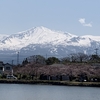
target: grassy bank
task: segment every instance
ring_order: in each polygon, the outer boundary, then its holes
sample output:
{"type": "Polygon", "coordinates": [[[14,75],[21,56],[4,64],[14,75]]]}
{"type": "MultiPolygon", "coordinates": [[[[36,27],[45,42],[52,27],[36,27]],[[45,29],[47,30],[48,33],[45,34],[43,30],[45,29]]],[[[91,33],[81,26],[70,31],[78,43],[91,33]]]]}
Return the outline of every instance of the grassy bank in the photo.
{"type": "Polygon", "coordinates": [[[0,79],[0,83],[5,83],[18,84],[45,84],[54,85],[58,85],[71,86],[82,86],[95,87],[100,87],[100,82],[77,82],[71,81],[73,82],[69,81],[55,81],[41,80],[13,80],[9,79],[5,80],[7,79],[2,79],[1,81],[0,79]]]}

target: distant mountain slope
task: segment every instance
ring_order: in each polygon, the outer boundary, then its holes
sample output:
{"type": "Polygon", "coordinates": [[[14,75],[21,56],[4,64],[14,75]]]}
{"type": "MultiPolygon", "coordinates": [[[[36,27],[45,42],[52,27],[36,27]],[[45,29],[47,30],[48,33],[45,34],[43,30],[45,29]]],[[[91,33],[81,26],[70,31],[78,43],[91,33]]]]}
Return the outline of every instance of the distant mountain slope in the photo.
{"type": "Polygon", "coordinates": [[[11,50],[20,49],[29,45],[30,44],[49,44],[47,43],[54,45],[59,45],[59,44],[63,45],[65,44],[66,46],[66,42],[70,40],[71,38],[76,37],[76,36],[69,33],[60,32],[52,31],[49,29],[42,27],[35,27],[37,28],[33,28],[26,31],[17,33],[18,34],[13,34],[3,39],[0,43],[2,45],[1,48],[9,48],[9,46],[11,50]]]}
{"type": "Polygon", "coordinates": [[[54,31],[47,28],[40,26],[42,27],[38,27],[32,28],[28,30],[14,34],[7,36],[9,35],[4,36],[0,35],[0,48],[1,54],[5,54],[6,52],[6,56],[8,54],[16,54],[16,52],[21,52],[19,53],[25,56],[26,55],[36,55],[34,54],[47,55],[45,54],[52,55],[65,56],[72,53],[76,53],[80,52],[88,54],[92,54],[96,51],[93,50],[100,47],[100,36],[90,36],[92,35],[78,36],[74,35],[67,32],[54,31]]]}

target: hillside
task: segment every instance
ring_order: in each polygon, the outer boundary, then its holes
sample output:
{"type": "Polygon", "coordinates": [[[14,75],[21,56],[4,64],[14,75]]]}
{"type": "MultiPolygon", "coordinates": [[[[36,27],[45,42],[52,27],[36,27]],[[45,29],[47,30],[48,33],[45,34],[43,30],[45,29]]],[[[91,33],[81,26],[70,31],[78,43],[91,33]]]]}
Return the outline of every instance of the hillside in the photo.
{"type": "MultiPolygon", "coordinates": [[[[0,58],[0,60],[4,60],[9,61],[7,60],[11,59],[10,61],[11,63],[11,60],[16,60],[16,56],[19,51],[20,57],[21,62],[25,57],[27,57],[31,55],[37,55],[39,54],[45,56],[47,55],[48,57],[51,56],[64,57],[67,55],[74,53],[80,53],[78,52],[84,53],[88,55],[94,54],[95,53],[95,49],[100,47],[100,36],[93,36],[89,35],[81,36],[77,36],[73,34],[66,32],[57,31],[51,30],[47,28],[40,26],[42,27],[38,27],[32,28],[28,30],[21,32],[20,32],[14,34],[3,36],[1,34],[0,39],[0,53],[3,57],[4,58],[0,58]]],[[[99,55],[99,52],[98,53],[99,55]]]]}

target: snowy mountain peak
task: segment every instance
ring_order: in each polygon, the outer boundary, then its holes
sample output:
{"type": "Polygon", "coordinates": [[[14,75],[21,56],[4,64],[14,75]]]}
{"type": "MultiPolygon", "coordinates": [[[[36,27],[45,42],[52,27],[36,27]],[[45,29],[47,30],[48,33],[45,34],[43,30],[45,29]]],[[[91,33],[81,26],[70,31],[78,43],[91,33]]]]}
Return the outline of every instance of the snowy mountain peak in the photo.
{"type": "Polygon", "coordinates": [[[100,36],[96,36],[88,35],[84,35],[86,36],[81,36],[85,38],[90,38],[92,40],[96,41],[100,41],[100,36]]]}
{"type": "Polygon", "coordinates": [[[66,51],[64,52],[68,53],[68,51],[69,50],[70,51],[76,52],[77,51],[81,50],[86,52],[88,49],[89,48],[95,48],[100,46],[100,36],[91,36],[87,35],[83,36],[77,36],[67,32],[57,31],[51,30],[45,27],[41,26],[39,27],[34,27],[30,29],[25,31],[19,32],[18,33],[7,36],[3,37],[5,36],[0,36],[0,50],[27,50],[31,49],[33,50],[37,50],[37,45],[40,50],[42,50],[39,48],[49,48],[46,50],[52,50],[49,52],[53,53],[54,52],[58,53],[57,49],[60,48],[58,49],[64,50],[63,48],[69,49],[68,50],[66,51]],[[85,50],[83,49],[80,48],[85,48],[85,50]]]}
{"type": "Polygon", "coordinates": [[[9,49],[9,47],[12,51],[13,49],[15,50],[20,49],[27,46],[31,44],[47,44],[58,45],[65,44],[65,40],[66,41],[74,37],[75,36],[69,33],[60,32],[56,31],[53,31],[49,29],[42,26],[40,27],[35,27],[34,29],[34,27],[28,30],[21,32],[19,32],[15,34],[13,34],[4,38],[2,38],[0,44],[1,44],[0,47],[1,49],[5,48],[9,49]]]}
{"type": "Polygon", "coordinates": [[[36,54],[45,55],[49,55],[53,56],[57,55],[57,57],[60,57],[68,55],[73,53],[77,53],[79,52],[87,54],[94,54],[95,52],[95,48],[96,48],[100,49],[100,36],[92,36],[88,35],[82,36],[77,36],[67,32],[57,31],[51,30],[45,27],[41,26],[42,27],[34,27],[25,31],[19,32],[15,34],[9,35],[0,35],[0,54],[2,54],[0,61],[1,59],[2,61],[4,55],[5,55],[4,60],[6,57],[6,59],[10,60],[11,63],[11,59],[15,59],[16,61],[16,51],[17,53],[19,50],[20,54],[20,55],[25,55],[20,57],[23,57],[19,59],[24,59],[24,57],[28,57],[30,55],[38,55],[36,54]],[[7,55],[12,57],[8,59],[7,55]],[[13,57],[11,56],[15,57],[15,58],[11,58],[13,57]]]}

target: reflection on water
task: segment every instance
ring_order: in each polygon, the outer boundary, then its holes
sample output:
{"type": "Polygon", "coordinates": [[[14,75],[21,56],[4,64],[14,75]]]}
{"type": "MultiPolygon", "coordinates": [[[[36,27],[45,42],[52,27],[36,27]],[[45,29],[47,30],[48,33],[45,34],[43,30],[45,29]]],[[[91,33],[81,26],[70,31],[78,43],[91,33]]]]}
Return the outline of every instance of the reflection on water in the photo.
{"type": "Polygon", "coordinates": [[[21,84],[0,84],[0,100],[100,100],[100,88],[90,87],[81,87],[61,86],[44,85],[31,85],[23,84],[25,85],[21,84]]]}

